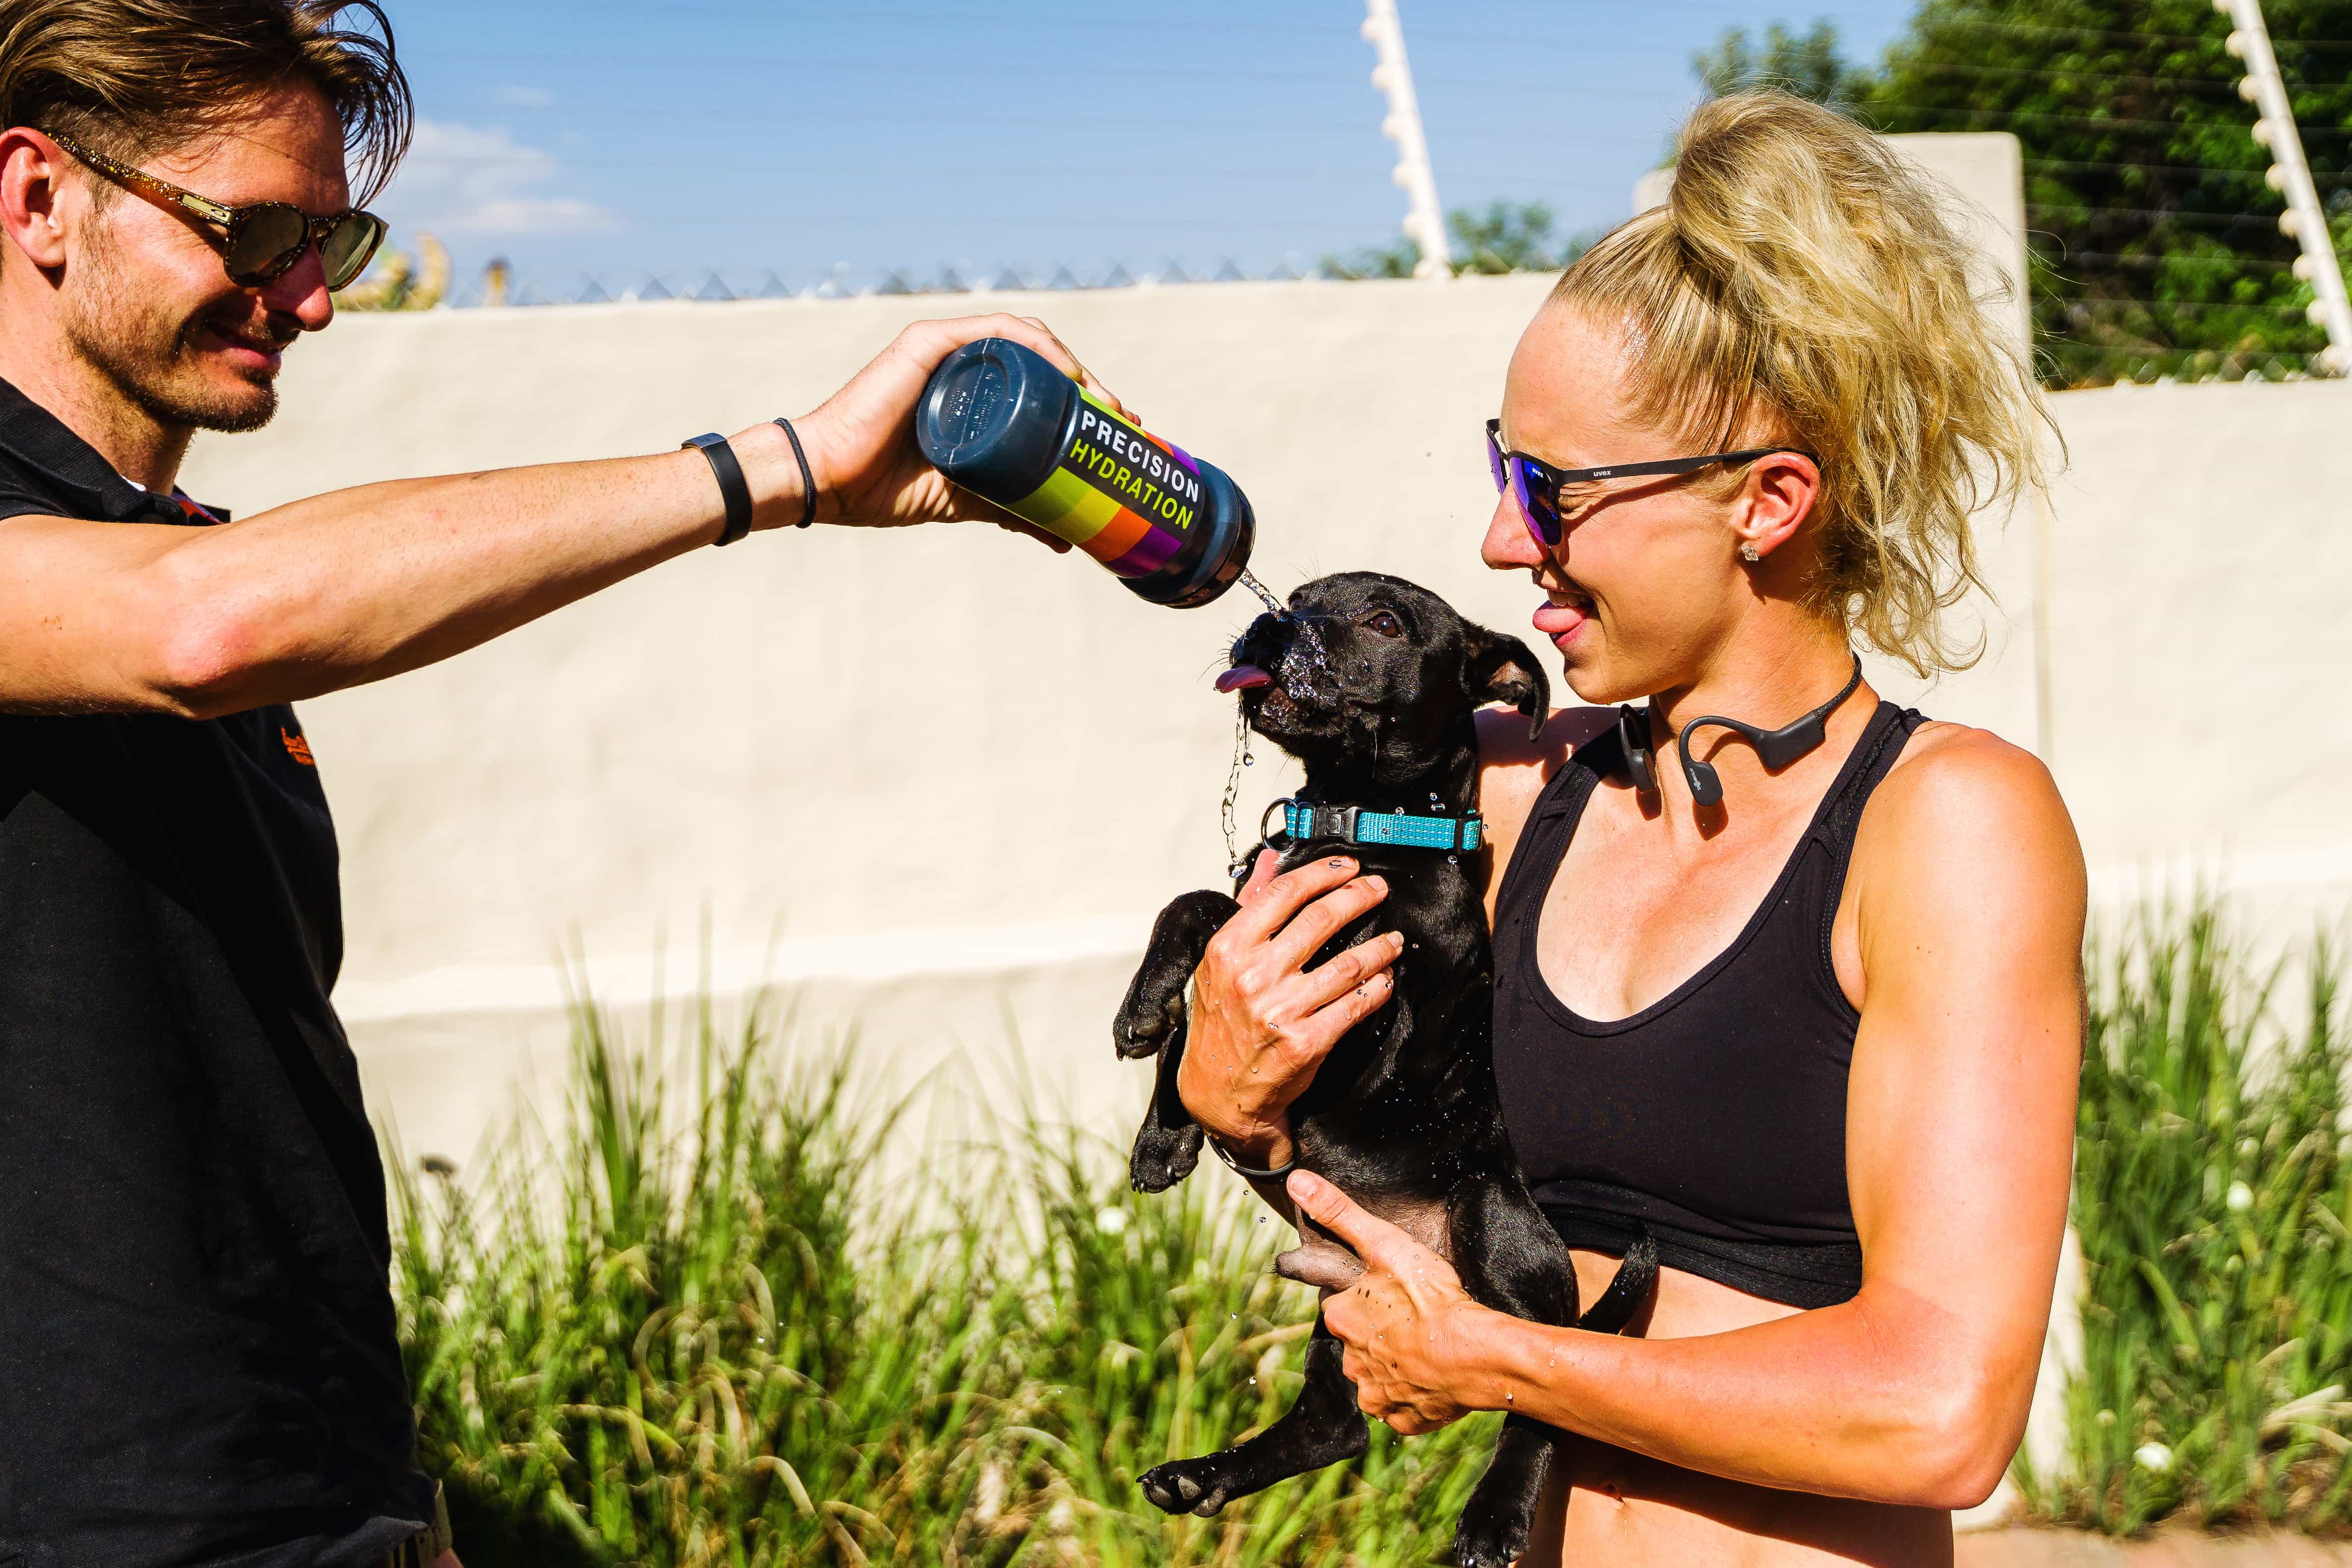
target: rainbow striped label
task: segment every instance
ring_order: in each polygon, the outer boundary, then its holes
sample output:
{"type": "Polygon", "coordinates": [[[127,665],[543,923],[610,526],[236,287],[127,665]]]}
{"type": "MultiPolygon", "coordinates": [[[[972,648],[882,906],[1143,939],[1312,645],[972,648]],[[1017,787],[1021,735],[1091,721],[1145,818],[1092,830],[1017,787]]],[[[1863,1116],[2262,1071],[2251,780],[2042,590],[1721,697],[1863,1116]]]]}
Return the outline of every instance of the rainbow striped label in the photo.
{"type": "Polygon", "coordinates": [[[1204,489],[1197,464],[1181,449],[1152,437],[1084,392],[1070,445],[1045,483],[1006,509],[1078,547],[1121,577],[1141,578],[1167,564],[1182,547],[1204,504],[1204,489]]]}

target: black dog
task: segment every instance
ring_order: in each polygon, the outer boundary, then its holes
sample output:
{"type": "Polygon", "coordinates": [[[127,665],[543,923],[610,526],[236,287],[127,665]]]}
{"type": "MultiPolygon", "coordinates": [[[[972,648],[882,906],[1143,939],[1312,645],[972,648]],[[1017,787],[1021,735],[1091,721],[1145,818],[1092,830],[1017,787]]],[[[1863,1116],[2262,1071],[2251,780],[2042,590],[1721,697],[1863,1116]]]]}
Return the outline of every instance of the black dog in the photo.
{"type": "MultiPolygon", "coordinates": [[[[1357,572],[1321,578],[1293,594],[1287,613],[1262,615],[1235,645],[1221,689],[1238,689],[1249,725],[1302,762],[1307,782],[1295,805],[1320,808],[1280,845],[1285,870],[1319,856],[1349,854],[1389,883],[1386,901],[1331,938],[1315,963],[1391,929],[1405,937],[1391,1001],[1342,1037],[1289,1112],[1297,1161],[1447,1257],[1480,1303],[1537,1321],[1615,1331],[1634,1315],[1655,1279],[1654,1250],[1637,1244],[1611,1288],[1580,1321],[1571,1257],[1534,1203],[1507,1143],[1491,1064],[1492,966],[1485,910],[1462,844],[1475,816],[1478,755],[1472,713],[1492,700],[1514,705],[1539,733],[1548,713],[1549,681],[1525,643],[1470,624],[1430,592],[1394,577],[1357,572]]],[[[1162,911],[1114,1027],[1121,1057],[1158,1056],[1156,1091],[1133,1150],[1130,1173],[1138,1190],[1163,1191],[1194,1169],[1203,1135],[1176,1096],[1189,984],[1209,941],[1239,906],[1226,894],[1204,890],[1181,896],[1162,911]]],[[[1365,1451],[1369,1436],[1336,1341],[1318,1316],[1297,1403],[1266,1431],[1224,1452],[1160,1465],[1141,1478],[1146,1495],[1163,1510],[1213,1515],[1230,1500],[1365,1451]]],[[[1502,1568],[1522,1553],[1559,1433],[1513,1415],[1459,1523],[1452,1560],[1464,1568],[1502,1568]]],[[[1276,1262],[1282,1273],[1328,1287],[1343,1284],[1356,1265],[1334,1242],[1301,1228],[1307,1244],[1276,1262]]]]}

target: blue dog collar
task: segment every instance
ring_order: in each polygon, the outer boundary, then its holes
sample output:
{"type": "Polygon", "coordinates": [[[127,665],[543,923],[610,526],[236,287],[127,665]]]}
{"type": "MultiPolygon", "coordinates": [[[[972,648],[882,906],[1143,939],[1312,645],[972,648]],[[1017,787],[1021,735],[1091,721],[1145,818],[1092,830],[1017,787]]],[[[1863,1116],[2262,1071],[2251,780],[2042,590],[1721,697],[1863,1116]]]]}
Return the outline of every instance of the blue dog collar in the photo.
{"type": "Polygon", "coordinates": [[[1283,831],[1294,842],[1331,839],[1352,845],[1376,845],[1474,853],[1483,843],[1483,819],[1475,812],[1462,817],[1410,815],[1400,811],[1381,813],[1349,805],[1312,805],[1288,798],[1272,803],[1283,812],[1283,831]]]}

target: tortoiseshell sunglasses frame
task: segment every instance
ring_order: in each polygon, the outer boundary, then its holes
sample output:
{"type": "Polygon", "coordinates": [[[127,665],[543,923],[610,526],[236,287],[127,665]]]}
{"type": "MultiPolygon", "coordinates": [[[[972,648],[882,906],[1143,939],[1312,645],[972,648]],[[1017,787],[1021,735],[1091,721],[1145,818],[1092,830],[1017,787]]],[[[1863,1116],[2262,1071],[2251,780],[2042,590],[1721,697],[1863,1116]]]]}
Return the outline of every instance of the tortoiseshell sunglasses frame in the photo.
{"type": "Polygon", "coordinates": [[[221,253],[224,268],[232,281],[245,287],[265,286],[289,271],[312,246],[319,247],[323,266],[328,257],[327,243],[347,225],[361,221],[373,230],[341,269],[329,269],[328,288],[342,289],[364,272],[388,229],[375,215],[355,208],[324,217],[314,217],[288,203],[266,202],[231,207],[102,154],[55,132],[42,133],[84,164],[116,184],[188,212],[226,231],[215,247],[221,253]],[[302,237],[259,268],[239,272],[229,264],[241,237],[256,217],[276,209],[289,213],[303,225],[302,237]]]}

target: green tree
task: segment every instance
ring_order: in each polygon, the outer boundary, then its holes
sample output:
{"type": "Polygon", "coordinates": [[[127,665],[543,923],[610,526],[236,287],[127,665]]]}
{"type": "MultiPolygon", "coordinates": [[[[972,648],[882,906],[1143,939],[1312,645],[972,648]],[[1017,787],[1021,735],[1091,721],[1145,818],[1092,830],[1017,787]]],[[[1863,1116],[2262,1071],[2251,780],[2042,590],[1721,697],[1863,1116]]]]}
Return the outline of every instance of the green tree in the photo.
{"type": "Polygon", "coordinates": [[[1751,47],[1746,28],[1727,28],[1713,48],[1693,56],[1692,68],[1713,97],[1761,87],[1777,87],[1819,103],[1847,107],[1870,89],[1870,73],[1852,68],[1842,56],[1835,26],[1823,17],[1801,36],[1776,20],[1766,27],[1761,49],[1751,47]]]}
{"type": "MultiPolygon", "coordinates": [[[[1553,248],[1554,214],[1541,202],[1516,203],[1497,199],[1481,212],[1460,206],[1448,213],[1448,227],[1453,238],[1452,268],[1456,275],[1553,270],[1565,266],[1591,244],[1590,236],[1569,237],[1553,248]]],[[[1411,239],[1402,239],[1385,247],[1362,247],[1349,256],[1326,255],[1321,265],[1325,276],[1341,279],[1410,278],[1421,259],[1419,245],[1411,239]]]]}
{"type": "Polygon", "coordinates": [[[1321,258],[1321,271],[1328,278],[1349,280],[1410,278],[1420,261],[1420,247],[1408,237],[1380,247],[1364,247],[1347,256],[1329,254],[1321,258]]]}
{"type": "Polygon", "coordinates": [[[1449,214],[1449,228],[1455,241],[1454,263],[1455,273],[1496,274],[1532,270],[1550,270],[1564,263],[1550,247],[1555,216],[1543,203],[1515,204],[1498,200],[1490,203],[1483,214],[1459,207],[1449,214]]]}
{"type": "MultiPolygon", "coordinates": [[[[2204,0],[1925,0],[1861,100],[1862,114],[1885,132],[2013,132],[2022,142],[2035,328],[2046,379],[2063,386],[2166,374],[2275,374],[2304,367],[2326,339],[2304,314],[2314,291],[2291,273],[2298,247],[2276,227],[2284,201],[2263,180],[2271,157],[2252,137],[2256,113],[2234,90],[2242,68],[2223,48],[2229,24],[2204,0]]],[[[2265,0],[2264,11],[2305,146],[2343,256],[2352,218],[2352,0],[2265,0]]]]}

